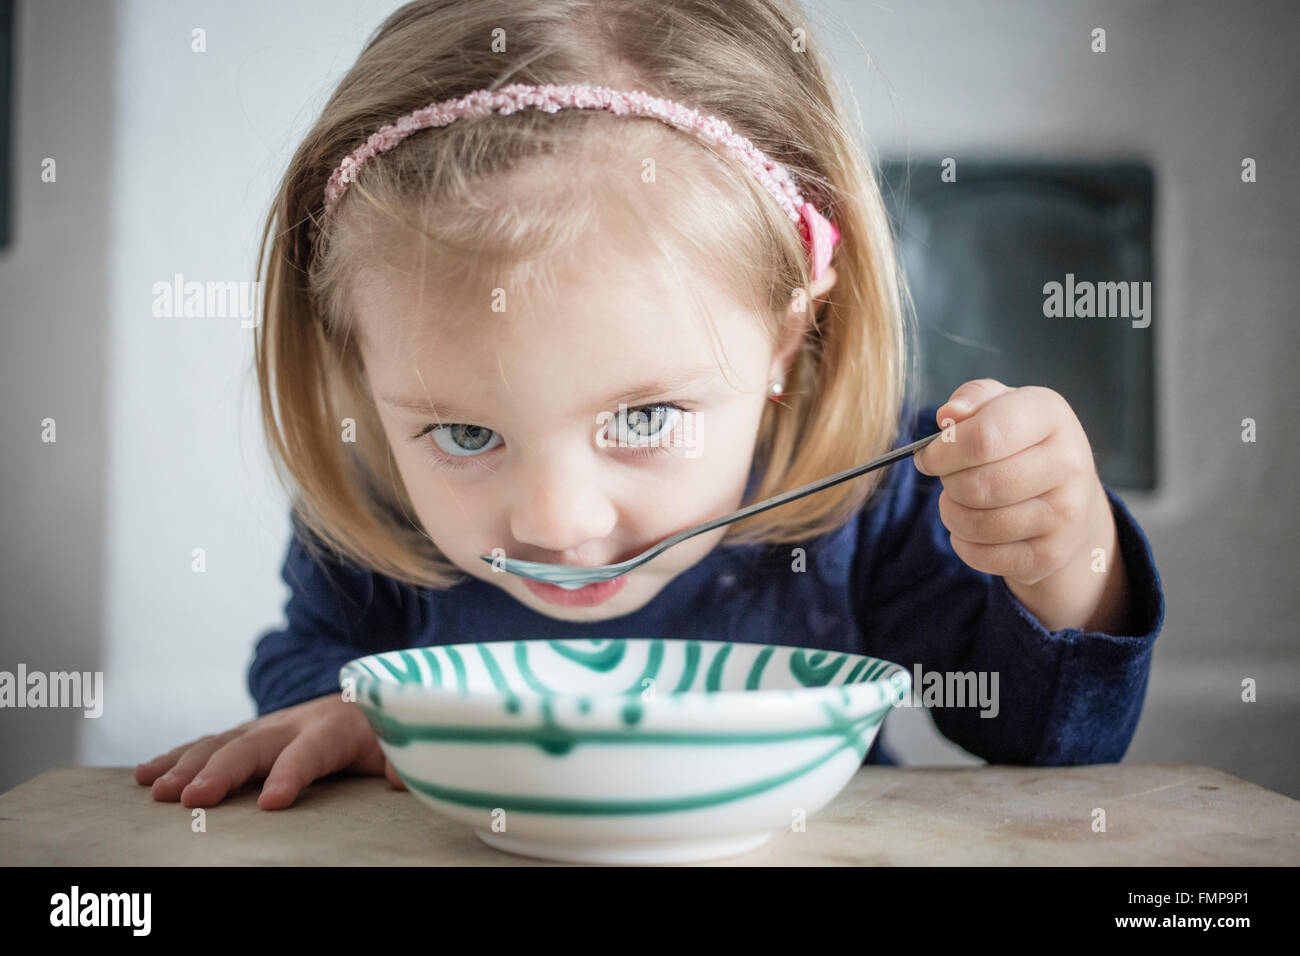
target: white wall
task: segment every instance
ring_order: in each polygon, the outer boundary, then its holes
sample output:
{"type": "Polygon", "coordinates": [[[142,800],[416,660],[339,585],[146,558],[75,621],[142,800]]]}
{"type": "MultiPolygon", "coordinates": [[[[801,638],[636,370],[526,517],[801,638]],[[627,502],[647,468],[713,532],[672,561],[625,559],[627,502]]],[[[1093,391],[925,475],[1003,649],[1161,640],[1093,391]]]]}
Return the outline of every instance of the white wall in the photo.
{"type": "Polygon", "coordinates": [[[88,722],[82,753],[87,762],[130,764],[200,735],[223,730],[254,715],[245,684],[252,638],[278,620],[287,591],[277,576],[288,539],[287,509],[263,450],[251,364],[252,332],[240,317],[154,318],[152,285],[181,272],[188,280],[253,280],[259,226],[283,169],[347,58],[355,56],[377,10],[358,15],[351,4],[313,2],[165,4],[144,0],[119,4],[114,149],[117,171],[111,212],[115,241],[109,251],[113,323],[109,394],[113,417],[130,427],[115,429],[110,455],[105,672],[115,680],[114,719],[88,722]],[[206,30],[206,53],[191,50],[194,28],[206,30]],[[206,572],[192,571],[193,548],[205,548],[206,572]]]}
{"type": "MultiPolygon", "coordinates": [[[[252,279],[258,227],[291,149],[371,30],[396,3],[333,0],[201,3],[124,0],[116,4],[44,2],[19,9],[15,243],[0,260],[5,346],[0,356],[4,544],[0,590],[4,668],[105,670],[110,710],[96,722],[56,710],[6,712],[0,719],[0,789],[69,762],[128,765],[253,716],[244,681],[255,635],[278,621],[287,591],[277,577],[288,535],[286,505],[262,449],[250,372],[251,334],[236,318],[153,318],[153,283],[173,277],[223,282],[252,279]],[[39,421],[57,418],[59,443],[39,443],[39,421]],[[58,159],[58,183],[40,182],[40,160],[58,159]],[[192,28],[206,29],[207,53],[190,52],[192,28]],[[207,572],[191,572],[191,549],[206,549],[207,572]]],[[[1161,491],[1129,498],[1153,542],[1170,601],[1143,719],[1128,760],[1206,763],[1300,796],[1292,731],[1297,718],[1296,445],[1287,428],[1297,337],[1295,287],[1297,193],[1287,176],[1297,157],[1294,3],[1150,2],[1133,6],[917,0],[896,5],[824,3],[834,55],[855,90],[867,132],[880,152],[973,157],[1151,157],[1157,173],[1158,352],[1161,491]],[[1259,159],[1260,183],[1243,187],[1236,171],[1243,155],[1259,159]],[[1086,52],[1091,27],[1108,28],[1110,53],[1086,52]],[[1259,679],[1259,703],[1238,702],[1240,677],[1259,679]],[[1259,443],[1241,445],[1239,420],[1259,421],[1259,443]]],[[[916,711],[892,715],[885,737],[911,761],[963,759],[916,711]]]]}
{"type": "Polygon", "coordinates": [[[287,506],[263,451],[251,365],[252,335],[238,317],[158,318],[153,315],[155,282],[253,280],[259,225],[292,149],[386,7],[342,2],[132,3],[46,3],[21,5],[17,30],[16,241],[0,264],[4,309],[4,485],[3,668],[103,670],[108,710],[98,721],[55,709],[3,713],[0,787],[12,786],[42,769],[76,762],[131,765],[198,736],[230,727],[254,715],[244,683],[254,636],[279,621],[287,590],[277,577],[288,538],[287,506]],[[46,415],[57,419],[58,443],[42,446],[38,424],[46,415]],[[57,159],[57,183],[39,181],[44,156],[57,159]],[[192,52],[192,29],[206,30],[206,53],[192,52]],[[206,573],[190,569],[195,547],[206,551],[206,573]]]}

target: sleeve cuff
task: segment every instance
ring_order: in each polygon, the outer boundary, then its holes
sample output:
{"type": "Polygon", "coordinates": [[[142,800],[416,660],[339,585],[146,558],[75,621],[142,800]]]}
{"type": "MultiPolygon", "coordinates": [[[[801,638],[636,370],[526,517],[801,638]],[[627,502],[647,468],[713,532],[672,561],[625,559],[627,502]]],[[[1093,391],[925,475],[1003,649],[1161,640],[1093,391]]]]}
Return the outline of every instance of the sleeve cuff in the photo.
{"type": "MultiPolygon", "coordinates": [[[[366,651],[349,649],[344,655],[321,654],[311,661],[311,673],[304,675],[298,670],[304,666],[304,655],[292,648],[281,654],[266,652],[259,646],[260,658],[256,657],[248,672],[247,687],[255,703],[257,718],[318,697],[341,691],[340,672],[344,664],[358,657],[365,656],[366,651]]],[[[280,632],[267,636],[273,639],[283,636],[280,632]]]]}
{"type": "Polygon", "coordinates": [[[992,582],[994,600],[1013,609],[1015,614],[1045,639],[1072,642],[1088,637],[1130,644],[1139,649],[1148,647],[1155,639],[1162,627],[1165,614],[1165,603],[1162,585],[1149,541],[1124,503],[1109,487],[1104,487],[1115,520],[1120,551],[1123,558],[1129,586],[1129,633],[1116,635],[1099,632],[1086,632],[1077,628],[1048,631],[1011,591],[1002,576],[994,576],[992,582]]]}

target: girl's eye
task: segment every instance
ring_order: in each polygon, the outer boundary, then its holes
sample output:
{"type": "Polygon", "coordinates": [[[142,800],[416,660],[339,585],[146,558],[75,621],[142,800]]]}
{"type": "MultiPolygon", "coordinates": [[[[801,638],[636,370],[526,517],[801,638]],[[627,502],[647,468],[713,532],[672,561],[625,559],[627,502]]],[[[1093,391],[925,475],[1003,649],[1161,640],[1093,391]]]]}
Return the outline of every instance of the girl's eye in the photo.
{"type": "Polygon", "coordinates": [[[671,432],[679,419],[683,410],[680,406],[670,403],[644,406],[629,410],[624,418],[620,420],[617,416],[610,422],[617,425],[617,434],[609,437],[611,441],[623,445],[637,447],[656,442],[671,432]]]}
{"type": "Polygon", "coordinates": [[[430,429],[434,442],[439,449],[455,457],[475,457],[500,443],[500,435],[490,429],[478,425],[454,424],[436,426],[430,429]]]}
{"type": "MultiPolygon", "coordinates": [[[[674,403],[660,403],[627,410],[622,418],[617,416],[606,425],[606,436],[614,424],[617,434],[608,438],[612,446],[632,449],[636,458],[648,458],[671,453],[669,437],[686,409],[674,403]]],[[[433,444],[442,454],[428,454],[429,461],[441,468],[456,469],[481,464],[476,459],[503,443],[500,434],[483,426],[456,423],[452,424],[426,425],[413,439],[420,441],[431,435],[433,444]]]]}

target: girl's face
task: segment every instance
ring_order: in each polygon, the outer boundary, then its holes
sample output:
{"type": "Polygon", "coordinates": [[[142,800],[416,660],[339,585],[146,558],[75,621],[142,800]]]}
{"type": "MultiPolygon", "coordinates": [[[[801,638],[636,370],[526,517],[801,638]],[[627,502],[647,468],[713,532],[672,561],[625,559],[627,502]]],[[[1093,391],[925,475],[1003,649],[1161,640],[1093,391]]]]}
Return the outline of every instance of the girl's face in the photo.
{"type": "MultiPolygon", "coordinates": [[[[673,578],[709,553],[726,532],[726,526],[685,541],[620,579],[621,587],[597,586],[567,592],[494,569],[480,554],[564,564],[601,565],[627,560],[673,533],[737,509],[742,499],[769,382],[783,375],[800,337],[796,331],[774,348],[754,315],[707,284],[696,290],[712,312],[720,340],[715,353],[707,326],[688,296],[608,254],[555,274],[554,296],[506,290],[505,313],[493,310],[488,289],[479,308],[449,309],[432,288],[377,273],[363,273],[354,289],[365,370],[402,480],[422,525],[441,552],[464,571],[503,589],[523,604],[554,619],[589,622],[618,617],[643,607],[673,578]]],[[[811,290],[816,297],[834,282],[831,270],[811,290]]]]}

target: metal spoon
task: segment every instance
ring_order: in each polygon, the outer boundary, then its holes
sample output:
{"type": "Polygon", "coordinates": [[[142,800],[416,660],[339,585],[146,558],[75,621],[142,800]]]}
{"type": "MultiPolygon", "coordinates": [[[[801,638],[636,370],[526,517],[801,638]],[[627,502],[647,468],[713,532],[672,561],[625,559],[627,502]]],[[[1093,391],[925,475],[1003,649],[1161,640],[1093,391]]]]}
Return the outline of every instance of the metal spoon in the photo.
{"type": "Polygon", "coordinates": [[[941,432],[936,433],[896,449],[881,457],[760,502],[752,504],[735,512],[673,534],[636,556],[616,564],[597,566],[562,565],[480,555],[481,559],[507,572],[574,591],[589,584],[616,578],[640,566],[674,545],[702,533],[806,496],[910,456],[934,440],[941,432]]]}

